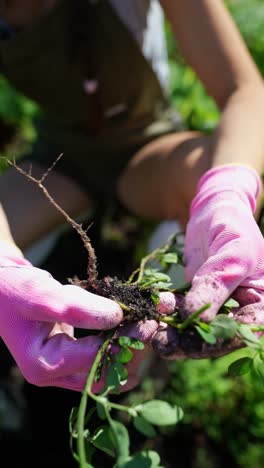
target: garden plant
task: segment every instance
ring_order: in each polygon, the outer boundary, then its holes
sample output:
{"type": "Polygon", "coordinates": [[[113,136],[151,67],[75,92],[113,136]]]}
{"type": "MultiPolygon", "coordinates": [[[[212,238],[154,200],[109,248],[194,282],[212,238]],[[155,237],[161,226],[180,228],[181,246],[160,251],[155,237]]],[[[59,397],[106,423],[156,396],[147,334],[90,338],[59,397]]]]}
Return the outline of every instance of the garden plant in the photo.
{"type": "MultiPolygon", "coordinates": [[[[231,298],[222,306],[213,321],[207,323],[199,317],[212,304],[206,304],[191,315],[184,319],[181,312],[184,296],[190,289],[191,283],[175,290],[170,274],[170,267],[175,264],[184,265],[183,247],[178,240],[178,235],[171,236],[166,243],[142,258],[139,266],[125,282],[118,278],[109,276],[98,278],[96,254],[86,231],[63,210],[50,195],[43,183],[57,161],[52,166],[40,179],[34,178],[31,173],[27,173],[14,162],[9,162],[21,173],[40,188],[47,198],[79,234],[88,253],[87,278],[80,280],[76,278],[69,278],[70,282],[93,293],[112,299],[120,305],[124,315],[123,322],[116,328],[104,333],[104,341],[97,353],[87,379],[78,408],[73,408],[70,417],[70,441],[72,454],[81,468],[93,468],[92,456],[96,450],[101,450],[113,458],[113,467],[118,468],[128,468],[139,467],[162,468],[161,461],[158,453],[152,450],[143,450],[135,454],[130,453],[129,431],[124,423],[112,415],[116,412],[125,412],[135,428],[147,438],[156,436],[156,427],[176,425],[183,417],[183,408],[159,399],[146,400],[134,405],[125,405],[112,401],[112,396],[119,394],[122,387],[127,383],[128,373],[126,366],[133,358],[134,352],[141,353],[145,346],[143,342],[122,333],[123,324],[153,319],[174,329],[179,338],[180,353],[187,357],[199,358],[205,355],[220,356],[239,348],[247,347],[249,351],[248,355],[233,360],[228,369],[229,375],[242,375],[250,372],[264,379],[264,325],[255,323],[250,325],[237,322],[235,313],[240,304],[231,298]],[[174,310],[166,311],[159,311],[161,293],[170,293],[175,295],[176,299],[174,310]],[[104,387],[98,394],[93,391],[93,385],[101,379],[102,375],[106,376],[104,387]],[[95,412],[101,423],[95,428],[89,426],[95,412]],[[94,403],[88,410],[87,403],[89,399],[94,403]],[[158,262],[158,267],[152,267],[152,261],[158,262]]],[[[166,358],[166,347],[160,353],[166,358]]]]}

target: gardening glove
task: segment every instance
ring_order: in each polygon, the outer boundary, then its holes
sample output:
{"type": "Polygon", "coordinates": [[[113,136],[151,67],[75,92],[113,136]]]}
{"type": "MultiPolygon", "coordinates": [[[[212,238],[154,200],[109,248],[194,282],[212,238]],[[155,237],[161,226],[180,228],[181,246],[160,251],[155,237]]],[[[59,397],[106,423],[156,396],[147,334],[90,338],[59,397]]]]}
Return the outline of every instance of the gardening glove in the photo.
{"type": "MultiPolygon", "coordinates": [[[[31,383],[38,386],[50,386],[61,387],[82,392],[89,371],[98,349],[104,340],[99,336],[91,336],[75,339],[73,327],[98,330],[106,330],[115,327],[121,322],[123,315],[119,305],[113,301],[90,293],[75,285],[62,285],[57,281],[46,271],[36,268],[22,256],[21,252],[14,246],[5,242],[0,242],[0,334],[26,380],[31,383]]],[[[94,391],[98,391],[104,384],[100,382],[95,384],[94,391]]]]}
{"type": "MultiPolygon", "coordinates": [[[[240,306],[234,313],[234,318],[244,323],[264,323],[264,239],[253,216],[256,206],[256,200],[261,188],[261,181],[256,171],[246,166],[228,165],[211,169],[202,177],[198,185],[197,194],[192,202],[190,217],[187,227],[185,243],[186,280],[192,284],[191,288],[184,298],[180,312],[183,319],[207,304],[211,304],[209,308],[200,315],[201,319],[208,322],[214,318],[220,308],[230,296],[237,300],[240,306]]],[[[154,347],[162,353],[172,357],[181,356],[182,341],[175,332],[168,327],[155,336],[154,347]]],[[[203,349],[199,349],[199,353],[195,355],[195,349],[189,351],[193,357],[205,357],[206,351],[213,348],[204,344],[203,349]]],[[[229,347],[225,351],[221,349],[216,350],[216,356],[230,351],[229,347]]],[[[185,350],[182,354],[187,354],[188,344],[185,343],[185,350]]],[[[189,348],[196,347],[189,340],[189,348]]]]}

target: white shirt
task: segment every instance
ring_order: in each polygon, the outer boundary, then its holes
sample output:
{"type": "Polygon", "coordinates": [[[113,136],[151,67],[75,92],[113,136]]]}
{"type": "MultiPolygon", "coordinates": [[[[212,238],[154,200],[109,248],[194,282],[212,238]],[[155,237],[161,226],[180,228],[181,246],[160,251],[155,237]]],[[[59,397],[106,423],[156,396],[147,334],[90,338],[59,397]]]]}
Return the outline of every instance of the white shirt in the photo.
{"type": "Polygon", "coordinates": [[[164,90],[168,90],[169,82],[169,71],[166,41],[164,29],[164,17],[162,9],[159,2],[156,0],[109,0],[112,6],[123,22],[130,30],[134,36],[147,60],[149,61],[159,80],[164,90]]]}

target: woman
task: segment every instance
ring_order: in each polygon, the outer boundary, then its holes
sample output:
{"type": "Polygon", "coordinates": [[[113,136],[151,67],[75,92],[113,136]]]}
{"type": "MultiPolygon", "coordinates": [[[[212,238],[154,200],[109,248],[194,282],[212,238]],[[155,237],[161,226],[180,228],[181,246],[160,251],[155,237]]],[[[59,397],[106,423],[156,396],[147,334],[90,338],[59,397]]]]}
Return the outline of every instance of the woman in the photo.
{"type": "MultiPolygon", "coordinates": [[[[46,180],[47,188],[56,201],[72,216],[95,207],[109,196],[116,196],[121,203],[136,214],[155,219],[178,219],[186,230],[185,252],[187,280],[192,281],[192,287],[185,300],[183,315],[190,314],[208,302],[212,305],[203,315],[203,320],[211,320],[228,297],[235,294],[241,306],[237,317],[243,321],[262,321],[263,289],[264,285],[263,264],[264,243],[254,217],[255,208],[260,199],[264,154],[264,95],[262,79],[222,1],[199,0],[173,1],[100,0],[96,1],[77,0],[16,0],[2,3],[2,39],[0,43],[1,71],[17,89],[38,102],[43,112],[37,123],[38,139],[32,151],[20,164],[23,169],[28,169],[28,161],[33,162],[33,175],[40,177],[62,152],[64,156],[46,180]],[[162,9],[167,17],[184,58],[193,68],[221,111],[221,120],[211,136],[183,130],[178,117],[169,106],[166,89],[167,69],[162,30],[162,9]]],[[[116,326],[122,319],[122,312],[114,302],[90,294],[71,285],[62,286],[45,272],[34,267],[24,258],[20,251],[63,222],[60,216],[33,186],[12,167],[1,177],[0,192],[2,205],[1,220],[0,300],[1,308],[0,333],[26,379],[36,385],[65,387],[80,391],[83,387],[87,372],[100,342],[98,336],[73,340],[73,327],[104,329],[116,326]]],[[[155,346],[164,354],[176,356],[179,351],[166,329],[157,333],[157,323],[149,322],[137,327],[142,339],[149,340],[154,336],[155,346]]],[[[135,377],[131,369],[130,387],[135,377]]]]}

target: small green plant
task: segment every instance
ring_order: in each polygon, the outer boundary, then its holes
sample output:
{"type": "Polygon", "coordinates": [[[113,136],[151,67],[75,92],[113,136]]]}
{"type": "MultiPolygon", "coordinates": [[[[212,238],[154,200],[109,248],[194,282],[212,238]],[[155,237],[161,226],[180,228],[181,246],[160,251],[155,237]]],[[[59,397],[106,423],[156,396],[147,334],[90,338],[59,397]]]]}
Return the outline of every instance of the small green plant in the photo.
{"type": "Polygon", "coordinates": [[[104,389],[101,393],[96,395],[92,390],[93,383],[98,377],[98,369],[108,347],[111,341],[111,335],[105,339],[104,343],[98,352],[88,378],[81,400],[79,409],[73,409],[70,419],[71,445],[73,456],[78,462],[80,467],[92,467],[92,455],[97,448],[116,460],[114,466],[120,468],[130,468],[143,466],[156,468],[160,467],[160,457],[156,452],[149,450],[144,450],[134,455],[130,455],[129,446],[129,433],[125,425],[113,417],[113,411],[118,410],[126,413],[136,429],[146,437],[154,437],[156,433],[155,426],[164,426],[175,425],[183,416],[182,409],[161,400],[146,401],[134,406],[127,406],[112,402],[109,397],[110,394],[118,394],[121,386],[125,384],[128,376],[125,366],[132,358],[133,354],[132,349],[141,350],[145,347],[140,341],[127,337],[119,337],[118,342],[121,350],[116,354],[108,355],[104,364],[108,367],[104,389]],[[87,427],[95,411],[102,423],[92,431],[87,427]],[[88,397],[93,400],[94,406],[86,413],[88,397]],[[74,449],[73,439],[76,439],[77,450],[74,449]]]}
{"type": "MultiPolygon", "coordinates": [[[[105,340],[98,352],[91,369],[82,396],[79,408],[72,411],[70,419],[71,446],[73,455],[81,468],[92,467],[92,456],[95,450],[99,449],[116,459],[113,467],[120,468],[147,467],[156,468],[161,467],[158,453],[151,450],[144,450],[132,456],[129,451],[129,433],[125,425],[117,420],[113,419],[112,412],[116,410],[125,412],[136,429],[145,436],[149,438],[156,436],[156,426],[169,426],[177,424],[183,418],[183,412],[181,408],[161,400],[154,399],[132,406],[120,405],[110,400],[111,395],[119,393],[122,386],[126,384],[128,376],[126,365],[132,360],[134,351],[141,352],[144,348],[144,344],[139,340],[126,336],[119,336],[118,329],[106,334],[105,340]],[[106,369],[105,388],[98,394],[93,393],[92,389],[93,385],[100,377],[104,369],[106,369]],[[88,424],[95,411],[102,424],[91,432],[88,428],[88,424]],[[88,398],[94,401],[94,407],[86,412],[88,398]],[[111,353],[111,348],[116,343],[119,347],[118,353],[111,353]],[[76,442],[76,451],[74,447],[74,438],[76,442]]],[[[170,290],[172,283],[169,276],[165,273],[173,263],[177,262],[182,256],[179,246],[174,243],[177,236],[173,236],[164,246],[154,251],[142,260],[139,268],[132,274],[127,282],[121,285],[129,291],[135,291],[135,287],[142,291],[144,296],[144,301],[149,300],[150,310],[140,311],[135,308],[135,304],[125,304],[118,301],[124,312],[127,320],[132,322],[143,317],[147,318],[155,316],[158,321],[161,317],[156,310],[159,298],[157,292],[170,290]],[[148,268],[148,264],[154,260],[159,260],[162,269],[148,268]]],[[[114,295],[110,296],[115,299],[114,295]]]]}
{"type": "MultiPolygon", "coordinates": [[[[116,410],[127,413],[128,421],[132,422],[135,428],[147,438],[153,438],[156,434],[156,426],[173,426],[183,419],[183,409],[176,405],[172,405],[165,401],[156,399],[145,401],[139,404],[121,405],[111,401],[111,395],[119,393],[122,386],[126,384],[128,376],[126,365],[133,357],[134,349],[139,352],[144,349],[144,344],[139,341],[126,336],[118,336],[118,329],[106,335],[105,340],[96,357],[88,377],[79,408],[72,411],[70,420],[71,442],[72,453],[81,468],[88,467],[92,468],[92,456],[96,450],[101,450],[114,459],[113,463],[114,468],[161,467],[159,454],[151,450],[144,450],[131,456],[129,450],[129,431],[123,423],[113,418],[112,413],[116,410]],[[106,369],[105,388],[98,394],[93,393],[92,388],[93,384],[101,375],[103,369],[106,369]],[[92,430],[87,427],[95,411],[103,424],[92,430]],[[118,344],[119,352],[115,354],[110,353],[112,344],[118,344]],[[88,398],[94,402],[94,407],[86,412],[88,398]],[[76,438],[76,449],[73,447],[76,438]]],[[[220,342],[224,345],[232,340],[236,340],[236,347],[248,346],[251,356],[243,357],[233,361],[228,370],[229,376],[240,375],[253,371],[264,376],[264,341],[258,338],[254,333],[264,331],[264,327],[256,325],[251,326],[238,323],[232,316],[232,310],[240,305],[231,297],[222,307],[214,320],[210,324],[204,322],[199,318],[203,311],[211,306],[207,304],[183,321],[177,309],[172,315],[157,315],[155,319],[164,322],[176,329],[179,334],[194,333],[204,342],[211,347],[220,342]]],[[[172,264],[183,262],[182,251],[182,246],[177,244],[177,236],[173,236],[167,243],[142,259],[140,267],[131,275],[127,283],[128,288],[135,284],[148,293],[156,308],[159,301],[159,292],[168,290],[178,294],[180,292],[171,287],[172,283],[170,276],[166,273],[172,264]],[[159,260],[160,268],[151,268],[147,265],[154,260],[159,260]]],[[[127,305],[120,303],[129,318],[134,311],[127,305]]],[[[185,284],[184,294],[189,291],[190,285],[185,284]]]]}
{"type": "MultiPolygon", "coordinates": [[[[170,276],[170,267],[175,264],[183,265],[183,247],[177,235],[173,236],[162,246],[156,249],[141,260],[139,268],[134,271],[127,281],[123,282],[116,278],[106,277],[101,279],[97,278],[96,256],[87,234],[80,225],[70,218],[49,194],[43,183],[51,168],[38,180],[9,161],[20,172],[37,185],[48,199],[80,235],[88,254],[87,280],[74,279],[69,281],[86,289],[117,301],[124,313],[124,321],[132,323],[141,320],[152,319],[166,324],[182,337],[187,336],[189,345],[194,340],[207,349],[207,357],[213,356],[216,348],[219,355],[227,353],[237,348],[247,347],[250,355],[234,360],[229,366],[228,371],[230,375],[241,375],[251,372],[264,378],[264,339],[258,337],[264,330],[264,326],[260,324],[247,325],[236,322],[233,312],[240,305],[231,298],[222,306],[214,320],[209,323],[202,321],[200,316],[211,304],[206,304],[183,321],[180,306],[185,295],[192,285],[187,284],[179,289],[173,288],[173,282],[170,276]],[[171,314],[165,315],[158,312],[160,292],[171,291],[180,299],[171,314]],[[154,260],[159,267],[151,266],[154,260]]],[[[134,351],[141,352],[145,345],[140,341],[122,334],[120,326],[104,334],[104,342],[98,351],[86,381],[79,407],[72,410],[70,417],[70,441],[72,453],[81,468],[93,468],[92,459],[95,450],[101,450],[114,459],[113,464],[114,468],[162,468],[159,454],[151,450],[145,450],[130,455],[129,433],[126,425],[113,417],[114,411],[125,412],[137,430],[148,438],[154,437],[156,433],[156,426],[173,426],[183,418],[183,411],[179,406],[157,399],[140,402],[135,405],[123,405],[112,401],[110,396],[119,394],[121,388],[126,384],[128,377],[127,364],[132,360],[134,351]],[[97,394],[93,390],[94,383],[99,381],[103,373],[105,377],[105,385],[103,390],[97,394]],[[90,423],[95,412],[102,423],[94,429],[90,423]],[[88,409],[87,404],[89,399],[94,405],[88,409]]]]}

